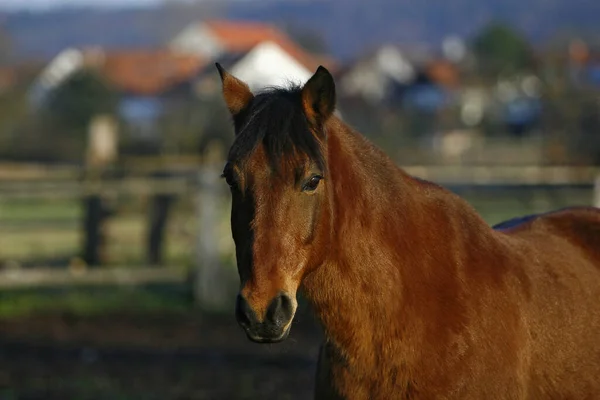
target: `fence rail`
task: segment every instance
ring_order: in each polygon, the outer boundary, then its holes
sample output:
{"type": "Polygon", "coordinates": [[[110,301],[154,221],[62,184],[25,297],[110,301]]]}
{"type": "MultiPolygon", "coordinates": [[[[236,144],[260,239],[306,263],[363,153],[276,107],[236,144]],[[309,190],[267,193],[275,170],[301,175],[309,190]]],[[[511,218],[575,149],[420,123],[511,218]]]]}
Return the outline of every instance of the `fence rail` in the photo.
{"type": "Polygon", "coordinates": [[[17,182],[0,182],[0,198],[26,198],[31,196],[50,198],[72,198],[110,193],[145,195],[170,194],[176,195],[187,192],[190,188],[190,180],[179,178],[158,179],[144,178],[127,178],[122,180],[88,181],[80,181],[68,180],[51,182],[36,180],[32,180],[17,182]]]}
{"type": "Polygon", "coordinates": [[[443,184],[488,185],[592,185],[600,174],[600,167],[555,167],[533,166],[407,166],[403,170],[411,175],[443,184]]]}
{"type": "MultiPolygon", "coordinates": [[[[560,167],[526,166],[417,166],[412,165],[402,167],[405,171],[413,176],[443,184],[490,185],[593,185],[600,176],[600,167],[560,167]]],[[[24,179],[19,181],[5,180],[0,176],[0,197],[20,198],[35,195],[62,198],[107,193],[115,193],[149,195],[156,194],[178,194],[187,192],[194,186],[190,179],[177,177],[161,178],[126,178],[119,180],[90,181],[69,179],[59,173],[55,179],[42,178],[24,179]]]]}
{"type": "Polygon", "coordinates": [[[155,268],[157,267],[133,268],[129,267],[111,268],[62,269],[38,267],[33,269],[8,269],[0,270],[0,289],[15,289],[49,287],[97,285],[129,285],[138,286],[156,283],[161,284],[184,284],[188,278],[188,272],[182,268],[168,267],[155,268]]]}

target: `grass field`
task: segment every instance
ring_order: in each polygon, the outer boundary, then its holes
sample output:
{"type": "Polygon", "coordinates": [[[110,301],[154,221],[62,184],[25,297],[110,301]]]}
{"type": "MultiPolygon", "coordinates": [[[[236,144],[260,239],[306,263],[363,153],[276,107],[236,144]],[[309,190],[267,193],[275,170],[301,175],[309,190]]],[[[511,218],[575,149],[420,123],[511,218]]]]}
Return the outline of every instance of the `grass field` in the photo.
{"type": "Polygon", "coordinates": [[[33,316],[43,314],[65,313],[70,315],[82,317],[128,312],[134,314],[157,313],[180,313],[190,311],[193,307],[192,296],[189,288],[176,285],[153,285],[145,287],[94,287],[33,289],[0,291],[0,319],[33,316]]]}

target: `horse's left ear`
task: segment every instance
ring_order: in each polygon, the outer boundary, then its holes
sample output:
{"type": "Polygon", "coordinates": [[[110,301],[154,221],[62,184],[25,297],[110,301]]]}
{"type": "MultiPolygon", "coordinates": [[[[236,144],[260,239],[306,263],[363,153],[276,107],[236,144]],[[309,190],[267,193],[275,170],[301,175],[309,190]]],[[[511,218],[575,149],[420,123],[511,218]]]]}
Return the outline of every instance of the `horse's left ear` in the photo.
{"type": "Polygon", "coordinates": [[[314,75],[307,81],[302,90],[302,102],[305,113],[309,122],[315,126],[323,124],[334,112],[336,104],[336,96],[334,79],[328,70],[320,65],[314,75]]]}
{"type": "Polygon", "coordinates": [[[247,107],[254,97],[248,85],[244,82],[229,73],[218,63],[215,64],[221,78],[223,95],[226,104],[231,114],[234,116],[247,107]]]}

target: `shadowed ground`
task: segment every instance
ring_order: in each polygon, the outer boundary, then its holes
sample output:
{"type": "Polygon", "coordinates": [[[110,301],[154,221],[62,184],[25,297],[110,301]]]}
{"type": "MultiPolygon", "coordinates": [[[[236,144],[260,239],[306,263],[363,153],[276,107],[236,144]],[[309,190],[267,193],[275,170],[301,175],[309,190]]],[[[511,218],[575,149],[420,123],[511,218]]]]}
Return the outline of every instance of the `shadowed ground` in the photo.
{"type": "Polygon", "coordinates": [[[258,345],[249,342],[231,317],[200,317],[191,314],[134,316],[128,315],[107,315],[91,317],[81,317],[65,314],[3,319],[0,324],[0,399],[182,399],[305,399],[311,397],[320,333],[309,317],[299,317],[288,341],[278,345],[258,345]]]}

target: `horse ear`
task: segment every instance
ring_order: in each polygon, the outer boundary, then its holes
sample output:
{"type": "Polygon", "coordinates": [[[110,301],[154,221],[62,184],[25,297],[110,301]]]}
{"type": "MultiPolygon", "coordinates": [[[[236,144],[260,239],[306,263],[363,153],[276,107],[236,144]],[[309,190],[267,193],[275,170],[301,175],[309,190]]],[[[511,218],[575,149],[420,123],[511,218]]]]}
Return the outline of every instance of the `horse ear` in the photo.
{"type": "Polygon", "coordinates": [[[222,91],[225,102],[231,114],[234,116],[247,107],[254,97],[247,84],[229,73],[218,63],[215,63],[216,67],[220,75],[222,83],[222,91]]]}
{"type": "Polygon", "coordinates": [[[310,123],[314,125],[319,125],[325,122],[334,112],[336,104],[335,82],[332,76],[328,70],[320,65],[315,73],[306,83],[302,89],[302,102],[305,113],[310,123]]]}

